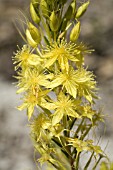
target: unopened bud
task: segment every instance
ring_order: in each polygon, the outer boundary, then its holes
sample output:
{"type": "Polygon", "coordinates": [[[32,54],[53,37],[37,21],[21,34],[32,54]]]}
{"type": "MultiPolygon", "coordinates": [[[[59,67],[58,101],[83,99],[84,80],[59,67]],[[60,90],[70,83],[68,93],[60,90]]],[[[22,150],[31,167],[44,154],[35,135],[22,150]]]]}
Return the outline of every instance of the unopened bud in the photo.
{"type": "Polygon", "coordinates": [[[65,17],[62,23],[61,30],[62,31],[64,31],[66,29],[67,23],[68,22],[66,18],[65,17]]]}
{"type": "Polygon", "coordinates": [[[53,11],[50,17],[50,26],[51,30],[55,32],[56,31],[57,31],[59,26],[59,22],[57,16],[56,16],[54,11],[53,11]]]}
{"type": "Polygon", "coordinates": [[[36,27],[31,23],[29,21],[29,23],[28,27],[31,35],[34,41],[38,44],[40,43],[41,39],[41,35],[37,27],[36,27]]]}
{"type": "MultiPolygon", "coordinates": [[[[41,35],[38,29],[38,28],[35,27],[32,23],[29,22],[29,24],[28,24],[28,29],[26,30],[27,31],[26,33],[27,33],[26,36],[29,43],[32,40],[32,43],[31,44],[34,44],[36,46],[35,43],[38,45],[40,43],[41,40],[41,35]],[[33,41],[34,41],[34,42],[33,41]]],[[[30,43],[29,44],[30,44],[30,43]]]]}
{"type": "Polygon", "coordinates": [[[40,2],[40,6],[43,16],[46,17],[48,16],[48,6],[45,0],[41,0],[40,2]]]}
{"type": "Polygon", "coordinates": [[[75,18],[79,18],[84,14],[88,7],[90,2],[88,0],[87,2],[83,4],[83,5],[79,7],[77,11],[76,16],[75,18]]]}
{"type": "Polygon", "coordinates": [[[80,34],[80,22],[78,22],[74,27],[71,32],[70,35],[70,40],[73,42],[75,42],[78,38],[80,34]]]}
{"type": "Polygon", "coordinates": [[[73,0],[72,4],[71,2],[71,6],[73,10],[73,16],[75,16],[76,10],[76,0],[73,0]]]}
{"type": "Polygon", "coordinates": [[[72,19],[71,18],[73,13],[73,9],[71,5],[68,7],[66,14],[65,13],[65,18],[68,20],[72,19]]]}
{"type": "Polygon", "coordinates": [[[38,16],[32,3],[30,5],[30,13],[33,21],[37,24],[39,24],[40,20],[39,16],[38,16]]]}
{"type": "Polygon", "coordinates": [[[31,2],[36,9],[39,4],[40,0],[31,0],[31,2]]]}
{"type": "Polygon", "coordinates": [[[26,31],[26,37],[29,45],[34,48],[35,46],[36,48],[37,44],[33,39],[31,35],[29,30],[27,28],[26,31]]]}

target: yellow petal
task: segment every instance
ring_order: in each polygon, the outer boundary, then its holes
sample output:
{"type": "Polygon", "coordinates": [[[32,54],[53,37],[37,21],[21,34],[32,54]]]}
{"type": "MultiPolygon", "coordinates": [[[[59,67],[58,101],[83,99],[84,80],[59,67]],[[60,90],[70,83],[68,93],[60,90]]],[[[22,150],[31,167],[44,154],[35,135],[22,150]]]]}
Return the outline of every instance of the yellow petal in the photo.
{"type": "Polygon", "coordinates": [[[34,111],[34,105],[30,105],[27,110],[28,119],[29,121],[34,111]]]}
{"type": "Polygon", "coordinates": [[[16,108],[20,111],[24,110],[27,106],[27,103],[24,103],[16,108]]]}
{"type": "Polygon", "coordinates": [[[63,116],[63,113],[59,112],[55,112],[53,116],[52,123],[53,126],[60,122],[63,116]]]}

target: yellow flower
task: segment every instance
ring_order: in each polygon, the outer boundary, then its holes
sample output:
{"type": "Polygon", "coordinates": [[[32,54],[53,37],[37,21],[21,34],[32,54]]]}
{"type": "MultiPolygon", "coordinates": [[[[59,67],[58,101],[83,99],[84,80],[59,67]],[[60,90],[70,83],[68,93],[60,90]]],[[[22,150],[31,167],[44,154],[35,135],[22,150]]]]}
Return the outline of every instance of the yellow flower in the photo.
{"type": "Polygon", "coordinates": [[[35,95],[31,92],[33,91],[29,91],[24,97],[23,100],[24,100],[23,104],[17,107],[19,111],[20,110],[21,111],[25,109],[26,107],[27,111],[28,119],[29,121],[34,111],[34,107],[38,105],[39,104],[40,105],[42,99],[46,94],[47,96],[48,91],[46,90],[44,91],[38,91],[35,95]]]}
{"type": "Polygon", "coordinates": [[[46,87],[50,88],[54,88],[60,86],[58,85],[63,85],[67,91],[67,93],[68,93],[74,97],[75,99],[77,96],[77,95],[81,97],[84,96],[88,101],[92,102],[92,98],[94,97],[94,92],[96,88],[95,89],[96,82],[94,81],[94,77],[92,73],[93,72],[87,71],[87,70],[83,68],[76,70],[75,70],[71,67],[70,67],[68,72],[67,73],[65,72],[62,73],[62,72],[57,75],[54,80],[50,82],[50,84],[46,87]]]}
{"type": "Polygon", "coordinates": [[[33,94],[40,89],[40,86],[43,86],[48,85],[48,75],[47,77],[43,74],[38,71],[41,71],[36,68],[32,69],[28,69],[25,71],[20,72],[19,75],[18,77],[17,75],[17,79],[19,80],[18,84],[19,90],[16,92],[19,93],[24,92],[28,90],[32,90],[33,94]]]}
{"type": "Polygon", "coordinates": [[[91,140],[87,140],[83,141],[77,138],[72,139],[74,138],[67,138],[67,140],[70,144],[68,145],[71,145],[72,142],[72,145],[76,148],[77,152],[77,154],[83,151],[87,151],[94,152],[98,155],[101,154],[103,154],[103,152],[100,147],[100,146],[95,145],[97,146],[93,145],[93,141],[91,140]]]}
{"type": "Polygon", "coordinates": [[[28,121],[30,119],[34,111],[34,108],[38,103],[37,97],[31,93],[30,93],[26,95],[25,95],[24,99],[24,103],[16,108],[19,108],[17,109],[21,111],[26,108],[27,108],[28,121]]]}
{"type": "Polygon", "coordinates": [[[22,49],[23,50],[19,49],[13,58],[14,62],[15,65],[16,63],[15,69],[17,70],[20,66],[22,69],[26,69],[29,65],[35,66],[40,64],[42,60],[41,60],[40,56],[39,56],[36,54],[32,54],[30,47],[29,47],[26,45],[25,44],[22,48],[22,49]]]}
{"type": "Polygon", "coordinates": [[[58,61],[59,65],[62,70],[64,70],[68,71],[69,67],[69,61],[73,61],[75,62],[79,60],[76,57],[76,53],[74,53],[74,50],[76,45],[75,45],[71,43],[67,43],[66,41],[62,40],[61,42],[57,41],[59,42],[54,42],[51,46],[45,47],[47,48],[43,51],[44,53],[43,57],[45,60],[45,67],[49,68],[49,67],[53,65],[55,61],[58,61]]]}
{"type": "Polygon", "coordinates": [[[48,109],[49,110],[55,110],[54,114],[51,116],[53,116],[52,120],[52,124],[53,126],[58,123],[60,122],[64,115],[66,115],[76,118],[80,118],[79,114],[76,111],[76,107],[75,103],[76,103],[73,99],[72,101],[68,95],[66,96],[67,95],[63,94],[63,92],[60,92],[58,96],[58,100],[51,103],[46,102],[42,103],[42,106],[48,109]]]}
{"type": "Polygon", "coordinates": [[[96,114],[96,111],[92,109],[90,105],[87,104],[86,106],[82,106],[81,108],[82,114],[83,117],[87,117],[88,118],[92,121],[93,116],[96,114]]]}
{"type": "Polygon", "coordinates": [[[78,60],[76,63],[76,65],[78,68],[82,66],[83,64],[84,66],[84,55],[88,53],[90,53],[94,51],[93,49],[90,49],[90,47],[88,47],[84,44],[82,42],[78,44],[77,43],[75,50],[74,48],[74,53],[76,53],[76,57],[78,60]]]}
{"type": "Polygon", "coordinates": [[[36,135],[37,139],[37,142],[40,138],[42,133],[44,133],[44,130],[49,128],[51,124],[51,122],[48,117],[43,114],[45,113],[41,113],[36,117],[35,118],[30,124],[31,132],[31,133],[36,135]]]}

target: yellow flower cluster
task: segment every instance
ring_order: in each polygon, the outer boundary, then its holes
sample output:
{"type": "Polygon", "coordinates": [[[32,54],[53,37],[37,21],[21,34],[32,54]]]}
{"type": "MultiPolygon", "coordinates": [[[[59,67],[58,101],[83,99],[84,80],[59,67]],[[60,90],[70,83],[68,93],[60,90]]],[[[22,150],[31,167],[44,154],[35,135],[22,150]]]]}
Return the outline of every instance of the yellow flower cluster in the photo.
{"type": "Polygon", "coordinates": [[[32,19],[35,24],[28,22],[26,32],[26,40],[27,44],[22,47],[22,49],[19,49],[13,58],[17,75],[16,77],[18,81],[17,86],[18,88],[17,93],[22,93],[23,97],[23,103],[17,108],[20,110],[27,109],[27,112],[29,123],[31,130],[31,136],[33,140],[35,149],[40,153],[41,157],[38,162],[42,163],[47,162],[57,169],[66,170],[66,169],[79,170],[79,162],[80,154],[85,151],[93,153],[87,162],[85,167],[88,167],[93,156],[98,155],[99,158],[105,156],[100,147],[93,144],[93,141],[85,139],[88,133],[101,119],[101,114],[97,111],[93,109],[93,105],[97,96],[97,91],[95,77],[92,72],[87,69],[84,65],[84,55],[91,52],[83,43],[78,42],[80,31],[80,23],[79,19],[86,10],[89,4],[89,0],[77,9],[76,4],[76,0],[72,0],[67,10],[64,15],[63,9],[67,2],[67,0],[60,0],[60,4],[58,0],[32,0],[30,6],[30,11],[32,19]],[[70,41],[67,40],[67,34],[70,33],[70,41]],[[63,159],[59,160],[59,155],[62,155],[63,159]],[[73,26],[72,31],[69,28],[73,26]],[[73,21],[77,24],[73,25],[73,21]]]}

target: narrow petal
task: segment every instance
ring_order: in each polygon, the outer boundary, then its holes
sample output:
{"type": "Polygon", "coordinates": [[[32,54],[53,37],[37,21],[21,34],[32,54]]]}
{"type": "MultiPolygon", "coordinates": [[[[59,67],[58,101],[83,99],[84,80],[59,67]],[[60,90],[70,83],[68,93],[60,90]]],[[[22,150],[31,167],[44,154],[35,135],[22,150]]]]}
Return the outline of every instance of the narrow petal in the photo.
{"type": "Polygon", "coordinates": [[[64,80],[62,76],[58,76],[56,79],[51,82],[50,83],[47,87],[50,88],[54,88],[62,84],[64,80]]]}
{"type": "Polygon", "coordinates": [[[45,61],[45,66],[43,66],[48,68],[56,61],[57,57],[57,56],[54,57],[53,55],[53,57],[45,61]]]}
{"type": "Polygon", "coordinates": [[[52,123],[53,126],[60,122],[63,116],[63,113],[59,112],[55,112],[53,116],[52,123]]]}

